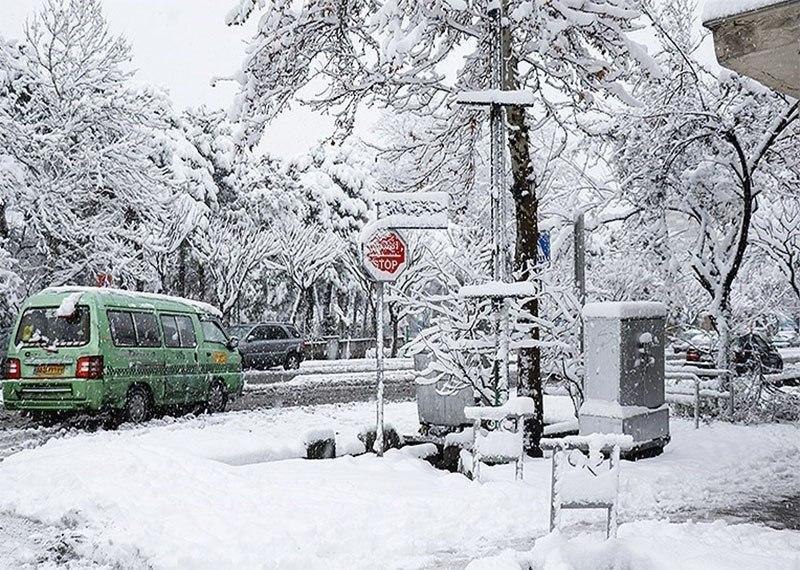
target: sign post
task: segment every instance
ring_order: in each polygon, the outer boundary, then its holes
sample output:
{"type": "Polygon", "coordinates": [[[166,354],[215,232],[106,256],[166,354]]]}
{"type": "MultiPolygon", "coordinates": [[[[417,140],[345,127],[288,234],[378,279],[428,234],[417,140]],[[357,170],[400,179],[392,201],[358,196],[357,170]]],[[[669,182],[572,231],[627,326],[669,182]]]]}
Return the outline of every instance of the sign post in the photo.
{"type": "Polygon", "coordinates": [[[379,229],[367,236],[363,243],[363,264],[366,271],[376,282],[376,343],[377,417],[376,436],[374,448],[378,456],[382,456],[384,451],[384,361],[383,346],[384,342],[383,325],[384,283],[396,281],[406,268],[408,256],[408,247],[403,237],[395,230],[383,230],[379,229]]]}

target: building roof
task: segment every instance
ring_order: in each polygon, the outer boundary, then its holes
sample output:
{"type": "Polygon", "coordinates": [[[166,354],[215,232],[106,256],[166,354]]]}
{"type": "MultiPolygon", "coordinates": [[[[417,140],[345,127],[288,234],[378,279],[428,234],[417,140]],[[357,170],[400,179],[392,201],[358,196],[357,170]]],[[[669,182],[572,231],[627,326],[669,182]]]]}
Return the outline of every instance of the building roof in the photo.
{"type": "Polygon", "coordinates": [[[702,20],[704,24],[709,24],[719,20],[784,4],[790,4],[798,2],[799,0],[706,0],[704,7],[702,20]]]}

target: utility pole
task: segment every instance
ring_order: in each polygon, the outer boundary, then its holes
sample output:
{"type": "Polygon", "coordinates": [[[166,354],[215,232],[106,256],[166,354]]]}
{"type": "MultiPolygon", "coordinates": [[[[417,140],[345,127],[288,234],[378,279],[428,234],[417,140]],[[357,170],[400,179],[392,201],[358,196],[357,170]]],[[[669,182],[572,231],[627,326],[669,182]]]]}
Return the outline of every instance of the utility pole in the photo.
{"type": "MultiPolygon", "coordinates": [[[[506,137],[504,105],[497,100],[490,105],[490,172],[492,227],[493,281],[498,282],[508,281],[509,274],[508,259],[506,205],[506,137]]],[[[494,394],[508,394],[509,380],[509,303],[507,299],[501,299],[491,301],[499,314],[496,318],[495,331],[496,360],[494,376],[498,389],[494,394]]],[[[490,89],[494,91],[502,91],[504,87],[505,67],[502,42],[503,23],[502,2],[498,0],[488,0],[487,12],[491,23],[490,82],[490,89]]],[[[493,405],[501,405],[503,401],[495,401],[493,405]]]]}

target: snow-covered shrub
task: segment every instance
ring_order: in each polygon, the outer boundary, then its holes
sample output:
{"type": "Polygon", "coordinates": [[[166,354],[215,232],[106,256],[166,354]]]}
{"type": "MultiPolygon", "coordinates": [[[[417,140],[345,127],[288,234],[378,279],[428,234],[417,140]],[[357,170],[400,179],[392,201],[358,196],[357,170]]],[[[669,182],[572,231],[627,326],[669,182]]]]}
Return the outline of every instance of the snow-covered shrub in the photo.
{"type": "MultiPolygon", "coordinates": [[[[400,436],[395,428],[389,424],[384,424],[384,450],[400,448],[402,443],[400,436]]],[[[367,451],[369,452],[374,450],[374,445],[377,438],[377,432],[376,427],[366,427],[359,433],[358,437],[364,444],[367,451]]]]}
{"type": "Polygon", "coordinates": [[[336,457],[336,444],[335,433],[333,429],[319,429],[315,430],[311,430],[304,435],[304,444],[306,448],[306,459],[330,459],[336,457]]]}
{"type": "Polygon", "coordinates": [[[800,421],[800,393],[783,390],[768,381],[760,367],[756,368],[744,375],[736,377],[733,383],[735,391],[734,406],[734,420],[749,423],[756,423],[782,421],[800,421]]]}

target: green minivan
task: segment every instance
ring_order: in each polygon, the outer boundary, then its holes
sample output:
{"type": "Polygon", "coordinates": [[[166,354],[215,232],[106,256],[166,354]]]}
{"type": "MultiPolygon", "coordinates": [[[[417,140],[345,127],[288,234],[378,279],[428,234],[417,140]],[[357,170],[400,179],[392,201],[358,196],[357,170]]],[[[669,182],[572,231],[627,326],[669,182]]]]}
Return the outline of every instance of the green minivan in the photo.
{"type": "Polygon", "coordinates": [[[41,414],[71,412],[93,413],[108,412],[118,421],[143,422],[164,409],[184,409],[204,407],[210,412],[224,411],[228,402],[241,395],[243,384],[240,355],[236,349],[236,339],[229,339],[218,321],[218,310],[205,303],[163,295],[106,288],[76,287],[58,287],[44,290],[26,300],[10,336],[3,385],[4,408],[41,414]]]}

